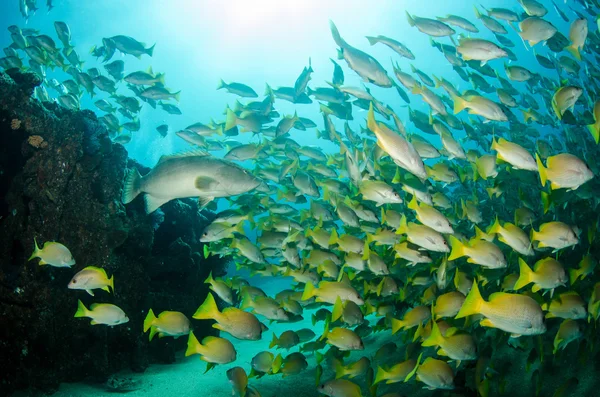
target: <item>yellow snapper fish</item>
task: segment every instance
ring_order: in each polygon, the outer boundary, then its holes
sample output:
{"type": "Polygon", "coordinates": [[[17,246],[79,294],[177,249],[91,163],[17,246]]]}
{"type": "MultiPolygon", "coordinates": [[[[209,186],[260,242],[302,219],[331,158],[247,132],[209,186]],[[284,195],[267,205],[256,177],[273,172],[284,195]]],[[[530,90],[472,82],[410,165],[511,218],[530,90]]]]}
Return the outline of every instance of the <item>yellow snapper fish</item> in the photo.
{"type": "Polygon", "coordinates": [[[303,354],[298,352],[294,352],[287,356],[281,361],[281,366],[273,373],[281,372],[284,378],[287,376],[300,373],[309,366],[303,354]]]}
{"type": "Polygon", "coordinates": [[[273,321],[287,321],[289,318],[285,311],[275,299],[265,296],[252,297],[248,294],[242,293],[242,302],[239,309],[245,310],[251,308],[253,312],[273,321]]]}
{"type": "Polygon", "coordinates": [[[459,40],[459,44],[456,48],[457,52],[461,55],[464,60],[476,60],[481,61],[481,66],[485,66],[488,61],[500,58],[503,58],[508,56],[507,52],[494,43],[484,39],[461,37],[459,40]]]}
{"type": "Polygon", "coordinates": [[[407,266],[414,266],[420,263],[431,263],[431,258],[423,251],[416,249],[410,247],[407,242],[402,242],[394,246],[394,250],[396,254],[395,257],[404,259],[408,261],[407,266]]]}
{"type": "MultiPolygon", "coordinates": [[[[408,379],[416,372],[416,379],[424,384],[427,389],[433,390],[437,389],[448,390],[454,389],[454,374],[452,369],[449,364],[444,361],[435,359],[429,356],[422,364],[418,364],[411,374],[406,378],[408,379]]],[[[420,356],[418,362],[419,362],[421,357],[420,356]]]]}
{"type": "Polygon", "coordinates": [[[527,41],[532,48],[534,46],[540,42],[546,41],[553,37],[558,31],[550,22],[538,17],[533,16],[523,20],[519,24],[520,32],[517,32],[523,41],[527,41]]]}
{"type": "Polygon", "coordinates": [[[231,305],[233,304],[233,292],[227,283],[220,279],[214,279],[212,276],[212,270],[204,282],[204,283],[210,285],[210,289],[214,292],[224,301],[231,305]]]}
{"type": "Polygon", "coordinates": [[[440,295],[437,298],[433,310],[434,317],[436,318],[455,317],[458,313],[463,304],[465,299],[465,295],[458,291],[450,291],[450,292],[440,295]]]}
{"type": "Polygon", "coordinates": [[[149,338],[150,342],[158,332],[159,338],[166,336],[172,336],[176,338],[190,333],[191,324],[188,318],[182,313],[174,311],[162,311],[157,318],[151,308],[144,321],[144,332],[148,332],[150,330],[149,338]]]}
{"type": "Polygon", "coordinates": [[[486,318],[479,323],[483,326],[496,328],[510,333],[514,336],[521,335],[534,335],[543,334],[546,330],[542,309],[538,303],[529,296],[499,292],[494,293],[489,297],[489,301],[483,300],[476,282],[473,285],[462,306],[455,318],[458,319],[471,315],[480,314],[486,318]]]}
{"type": "Polygon", "coordinates": [[[396,165],[423,180],[427,179],[427,174],[422,160],[413,145],[399,134],[393,131],[381,123],[376,122],[374,115],[373,107],[371,102],[368,114],[367,123],[368,129],[374,133],[377,138],[377,145],[390,156],[396,165]]]}
{"type": "Polygon", "coordinates": [[[94,296],[93,289],[101,289],[108,292],[112,291],[114,294],[114,276],[109,278],[108,277],[106,271],[102,268],[92,266],[88,266],[75,274],[68,284],[68,289],[75,289],[84,290],[92,296],[94,296]]]}
{"type": "Polygon", "coordinates": [[[28,259],[29,261],[35,258],[40,258],[39,265],[48,265],[56,267],[70,267],[75,265],[75,261],[71,253],[67,247],[57,242],[45,242],[42,250],[38,247],[36,239],[34,239],[35,250],[28,259]]]}
{"type": "Polygon", "coordinates": [[[94,325],[102,324],[112,326],[128,323],[129,319],[122,309],[115,305],[109,304],[99,304],[95,303],[90,306],[90,309],[87,309],[82,302],[78,299],[78,307],[74,317],[78,318],[83,317],[87,317],[92,319],[91,324],[94,325]]]}
{"type": "Polygon", "coordinates": [[[452,248],[452,250],[447,260],[452,261],[464,256],[468,256],[467,262],[480,265],[487,268],[494,269],[505,268],[507,264],[505,257],[501,250],[494,244],[484,240],[479,240],[475,239],[465,244],[453,236],[449,237],[452,248]]]}
{"type": "Polygon", "coordinates": [[[363,200],[371,201],[375,202],[377,207],[387,204],[402,203],[403,201],[399,195],[393,188],[385,182],[381,181],[363,180],[359,186],[359,191],[362,195],[363,200]]]}
{"type": "Polygon", "coordinates": [[[417,360],[411,359],[396,364],[386,369],[385,369],[380,366],[378,366],[373,385],[375,385],[381,382],[385,381],[386,384],[391,384],[395,383],[404,382],[407,376],[411,374],[415,369],[417,365],[417,360]]]}
{"type": "Polygon", "coordinates": [[[335,229],[333,229],[329,241],[329,245],[337,245],[339,250],[345,253],[354,253],[359,254],[363,253],[364,241],[352,235],[348,234],[344,234],[340,237],[335,229]]]}
{"type": "Polygon", "coordinates": [[[432,346],[440,347],[437,353],[439,355],[447,356],[451,359],[460,361],[467,360],[473,360],[477,359],[475,342],[472,336],[465,332],[461,332],[456,328],[448,328],[443,334],[438,325],[434,320],[433,322],[431,334],[420,344],[425,347],[432,346]]]}
{"type": "Polygon", "coordinates": [[[276,356],[272,353],[268,351],[264,351],[257,354],[252,358],[251,363],[252,369],[249,377],[257,376],[259,377],[267,373],[276,373],[279,369],[282,363],[283,357],[279,354],[276,356]]]}
{"type": "Polygon", "coordinates": [[[344,379],[334,379],[320,384],[317,389],[318,393],[323,394],[327,396],[334,397],[342,396],[347,397],[362,397],[361,389],[358,385],[351,381],[344,379]]]}
{"type": "Polygon", "coordinates": [[[571,24],[569,32],[569,37],[571,44],[565,48],[568,52],[572,54],[577,60],[581,61],[582,59],[580,51],[583,47],[585,43],[588,33],[588,25],[587,20],[583,18],[575,19],[571,24]]]}
{"type": "Polygon", "coordinates": [[[558,119],[561,120],[564,114],[568,109],[573,110],[575,104],[583,92],[583,88],[576,86],[562,86],[556,90],[552,98],[552,107],[558,119]]]}
{"type": "Polygon", "coordinates": [[[497,159],[504,161],[510,164],[513,168],[518,169],[532,171],[536,171],[538,170],[536,162],[530,153],[523,147],[515,143],[508,141],[503,138],[497,140],[493,138],[491,149],[497,151],[497,159]]]}
{"type": "Polygon", "coordinates": [[[500,225],[498,218],[497,216],[493,225],[487,230],[487,234],[493,234],[497,235],[500,241],[508,245],[521,255],[530,256],[536,255],[534,251],[533,251],[531,242],[527,234],[517,226],[508,222],[504,223],[504,225],[500,225]]]}
{"type": "Polygon", "coordinates": [[[415,195],[408,204],[408,208],[416,212],[416,217],[420,222],[438,232],[446,234],[452,234],[454,231],[447,218],[439,211],[433,207],[424,203],[419,204],[415,195]]]}
{"type": "Polygon", "coordinates": [[[407,19],[410,26],[415,27],[421,32],[433,37],[440,37],[451,36],[456,32],[452,28],[441,21],[432,19],[415,16],[411,16],[407,11],[406,13],[407,19]]]}
{"type": "Polygon", "coordinates": [[[353,331],[346,328],[336,327],[330,330],[329,327],[329,319],[326,319],[325,328],[320,340],[326,340],[326,343],[336,347],[341,351],[364,350],[364,344],[360,337],[353,331]]]}
{"type": "Polygon", "coordinates": [[[341,318],[343,322],[351,326],[358,325],[364,322],[364,317],[358,305],[352,301],[348,300],[344,302],[338,297],[334,305],[331,315],[331,321],[334,322],[341,318]]]}
{"type": "Polygon", "coordinates": [[[531,235],[531,242],[538,242],[537,247],[542,248],[549,247],[558,250],[578,244],[579,240],[575,231],[572,227],[562,222],[556,221],[545,223],[540,226],[539,231],[532,230],[531,235]]]}
{"type": "Polygon", "coordinates": [[[411,309],[406,312],[401,320],[393,318],[391,319],[392,334],[394,334],[400,330],[405,330],[413,328],[418,326],[423,323],[427,321],[431,318],[431,309],[426,306],[418,306],[411,309]]]}
{"type": "Polygon", "coordinates": [[[588,254],[580,261],[578,268],[574,269],[569,269],[569,273],[570,285],[572,285],[579,279],[583,280],[589,275],[593,273],[597,265],[597,261],[592,255],[588,254]]]}
{"type": "Polygon", "coordinates": [[[364,81],[372,83],[381,87],[390,87],[394,84],[387,74],[386,70],[379,64],[379,62],[369,55],[351,46],[343,39],[334,23],[330,19],[330,28],[334,41],[340,48],[339,53],[343,59],[347,62],[349,67],[357,73],[364,81]]]}
{"type": "Polygon", "coordinates": [[[325,281],[321,281],[316,289],[311,283],[306,283],[302,298],[303,301],[316,297],[317,302],[322,302],[334,304],[339,297],[343,302],[348,300],[352,301],[358,305],[364,304],[364,302],[357,291],[348,283],[343,281],[337,282],[325,281]]]}
{"type": "Polygon", "coordinates": [[[232,385],[232,394],[235,395],[236,393],[240,396],[246,396],[247,389],[248,385],[248,376],[245,371],[242,367],[237,366],[232,368],[228,369],[226,373],[230,384],[232,385]]]}
{"type": "Polygon", "coordinates": [[[584,302],[580,295],[573,291],[569,291],[558,295],[549,303],[545,303],[542,305],[542,309],[548,312],[545,318],[553,318],[574,319],[574,320],[586,318],[587,314],[584,302]]]}
{"type": "Polygon", "coordinates": [[[497,161],[496,156],[492,155],[484,155],[477,158],[474,165],[476,171],[476,175],[479,175],[482,179],[486,180],[489,178],[495,178],[498,174],[496,163],[497,161]]]}
{"type": "Polygon", "coordinates": [[[207,367],[207,371],[215,365],[213,364],[227,364],[236,361],[237,353],[232,343],[228,340],[223,338],[212,336],[208,336],[203,339],[201,344],[191,331],[189,335],[185,357],[195,354],[201,355],[200,359],[208,363],[207,367]]]}
{"type": "Polygon", "coordinates": [[[540,158],[536,154],[536,160],[542,186],[545,186],[548,179],[551,183],[550,186],[552,190],[564,188],[571,190],[575,190],[593,178],[594,174],[587,165],[577,157],[568,153],[563,153],[546,158],[547,168],[545,168],[540,158]]]}
{"type": "Polygon", "coordinates": [[[564,349],[569,343],[583,336],[583,333],[579,324],[576,320],[570,319],[565,319],[561,324],[553,342],[554,346],[553,354],[555,354],[560,350],[564,349]]]}
{"type": "Polygon", "coordinates": [[[358,360],[350,364],[344,365],[337,359],[334,363],[334,368],[336,375],[336,379],[347,377],[351,379],[365,374],[370,367],[370,361],[367,357],[363,357],[358,360]]]}
{"type": "Polygon", "coordinates": [[[300,343],[299,337],[297,333],[291,330],[283,332],[278,338],[275,333],[273,333],[272,340],[269,346],[270,349],[274,347],[281,348],[288,350],[300,343]]]}
{"type": "Polygon", "coordinates": [[[408,241],[427,250],[438,252],[449,252],[450,250],[446,241],[440,233],[427,226],[413,223],[407,223],[405,214],[402,218],[400,226],[397,230],[396,234],[406,234],[408,241]]]}
{"type": "Polygon", "coordinates": [[[587,127],[595,141],[598,144],[600,140],[600,100],[597,100],[594,104],[593,109],[594,123],[592,124],[587,125],[587,127]]]}
{"type": "Polygon", "coordinates": [[[503,122],[508,120],[507,116],[498,104],[484,97],[476,95],[467,95],[462,97],[458,96],[453,98],[454,104],[454,114],[459,114],[462,110],[467,109],[469,114],[479,115],[487,120],[484,122],[496,121],[503,122]]]}
{"type": "Polygon", "coordinates": [[[594,285],[590,298],[588,302],[588,311],[589,315],[588,322],[592,320],[596,321],[600,315],[600,281],[594,285]]]}
{"type": "Polygon", "coordinates": [[[518,290],[531,283],[535,283],[531,290],[535,293],[541,290],[553,290],[562,285],[566,285],[568,280],[565,270],[559,262],[552,258],[545,258],[536,262],[533,271],[531,270],[525,261],[519,258],[519,262],[520,274],[514,286],[514,290],[518,290]]]}
{"type": "Polygon", "coordinates": [[[255,315],[244,311],[234,307],[229,307],[220,312],[218,308],[215,300],[212,294],[209,292],[204,302],[197,310],[193,316],[194,319],[211,319],[217,322],[213,327],[222,331],[227,332],[237,339],[248,340],[260,340],[262,332],[262,327],[255,315]]]}

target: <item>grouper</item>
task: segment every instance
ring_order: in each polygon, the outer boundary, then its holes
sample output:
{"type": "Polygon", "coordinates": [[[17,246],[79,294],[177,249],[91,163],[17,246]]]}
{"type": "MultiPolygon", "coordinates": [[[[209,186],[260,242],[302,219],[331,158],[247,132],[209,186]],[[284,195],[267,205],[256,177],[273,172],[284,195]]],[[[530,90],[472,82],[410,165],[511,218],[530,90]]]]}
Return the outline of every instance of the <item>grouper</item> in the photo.
{"type": "Polygon", "coordinates": [[[145,205],[147,213],[151,213],[168,201],[178,198],[198,197],[200,207],[204,207],[215,198],[234,196],[248,192],[260,186],[261,180],[252,175],[249,171],[231,162],[201,153],[196,152],[170,156],[163,156],[152,170],[146,176],[141,176],[137,169],[130,169],[126,178],[122,198],[124,204],[130,203],[141,193],[145,193],[145,205]]]}

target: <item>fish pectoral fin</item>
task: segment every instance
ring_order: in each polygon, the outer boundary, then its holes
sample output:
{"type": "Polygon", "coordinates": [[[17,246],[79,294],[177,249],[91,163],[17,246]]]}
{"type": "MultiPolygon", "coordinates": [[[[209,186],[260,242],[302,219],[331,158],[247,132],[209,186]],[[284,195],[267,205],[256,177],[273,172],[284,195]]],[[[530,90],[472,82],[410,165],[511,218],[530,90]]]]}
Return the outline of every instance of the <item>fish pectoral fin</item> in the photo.
{"type": "Polygon", "coordinates": [[[94,296],[94,294],[92,290],[91,289],[87,289],[86,291],[89,295],[94,296]]]}
{"type": "Polygon", "coordinates": [[[518,338],[522,336],[521,334],[511,334],[510,337],[513,338],[518,338]]]}
{"type": "Polygon", "coordinates": [[[204,191],[209,190],[213,190],[218,186],[221,184],[216,180],[210,177],[206,176],[200,176],[196,178],[195,183],[195,187],[200,190],[204,191]]]}
{"type": "Polygon", "coordinates": [[[148,214],[153,212],[167,202],[171,200],[170,198],[160,198],[152,196],[148,194],[144,196],[146,211],[148,214]]]}
{"type": "Polygon", "coordinates": [[[209,197],[200,196],[198,199],[200,209],[201,209],[207,206],[214,198],[214,197],[207,196],[209,197]]]}
{"type": "Polygon", "coordinates": [[[481,326],[486,327],[496,328],[492,321],[490,319],[486,318],[487,319],[483,319],[480,323],[481,326]]]}

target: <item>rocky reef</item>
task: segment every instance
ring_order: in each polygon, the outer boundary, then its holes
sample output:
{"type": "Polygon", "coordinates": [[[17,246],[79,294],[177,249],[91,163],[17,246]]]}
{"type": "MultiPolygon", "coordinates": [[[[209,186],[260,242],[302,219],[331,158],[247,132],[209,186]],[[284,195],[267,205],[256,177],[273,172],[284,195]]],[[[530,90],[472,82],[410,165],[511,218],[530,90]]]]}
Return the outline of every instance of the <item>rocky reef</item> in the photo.
{"type": "MultiPolygon", "coordinates": [[[[35,74],[16,72],[0,73],[0,320],[0,395],[28,387],[48,393],[56,390],[60,382],[84,380],[103,382],[112,374],[123,369],[142,371],[153,361],[169,362],[174,360],[174,352],[185,346],[185,338],[153,340],[151,344],[141,328],[147,311],[177,310],[191,316],[208,291],[203,281],[211,270],[217,275],[223,274],[227,261],[213,257],[204,260],[199,236],[207,220],[193,200],[174,200],[152,215],[145,214],[141,197],[126,207],[119,201],[127,167],[138,167],[143,174],[148,171],[129,158],[124,147],[111,141],[106,130],[91,111],[71,111],[49,102],[42,103],[32,98],[33,88],[42,82],[35,74]],[[122,308],[130,319],[129,323],[115,327],[91,326],[88,319],[73,318],[79,298],[87,305],[96,302],[113,303],[122,308]],[[76,272],[89,265],[101,266],[115,278],[115,294],[99,291],[93,297],[82,291],[67,289],[67,284],[76,272]],[[47,241],[59,241],[69,248],[77,263],[72,269],[37,265],[38,260],[27,261],[34,247],[34,237],[40,245],[47,241]]],[[[195,329],[198,336],[210,333],[210,329],[195,329]]]]}

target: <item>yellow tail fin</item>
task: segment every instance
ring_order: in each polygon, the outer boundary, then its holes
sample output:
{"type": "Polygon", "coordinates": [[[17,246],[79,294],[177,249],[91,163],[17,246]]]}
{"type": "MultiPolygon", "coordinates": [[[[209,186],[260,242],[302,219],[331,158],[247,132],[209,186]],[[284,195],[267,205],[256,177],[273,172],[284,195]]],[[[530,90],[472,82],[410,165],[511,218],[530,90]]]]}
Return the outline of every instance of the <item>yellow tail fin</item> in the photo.
{"type": "Polygon", "coordinates": [[[329,239],[328,243],[329,245],[333,245],[338,243],[339,237],[335,228],[334,228],[331,233],[330,239],[329,239]]]}
{"type": "Polygon", "coordinates": [[[448,261],[452,261],[461,257],[465,256],[465,246],[462,242],[452,235],[450,235],[449,238],[450,243],[452,248],[451,251],[449,258],[448,256],[448,261]]]}
{"type": "Polygon", "coordinates": [[[30,257],[29,257],[28,261],[29,261],[37,257],[39,257],[40,248],[38,247],[36,238],[34,236],[34,247],[35,245],[34,251],[30,257]]]}
{"type": "Polygon", "coordinates": [[[444,342],[444,338],[435,320],[432,320],[432,329],[429,337],[424,340],[421,344],[421,345],[426,347],[433,346],[439,346],[444,342]]]}
{"type": "Polygon", "coordinates": [[[476,282],[474,282],[471,289],[468,294],[461,308],[455,318],[456,319],[462,318],[470,315],[477,314],[480,312],[481,307],[485,302],[482,297],[479,290],[478,286],[476,282]]]}
{"type": "Polygon", "coordinates": [[[237,116],[235,114],[232,110],[228,108],[226,112],[226,117],[225,130],[227,131],[237,126],[238,120],[237,116]]]}
{"type": "Polygon", "coordinates": [[[273,333],[272,339],[269,345],[269,347],[270,349],[276,346],[279,342],[279,340],[274,332],[273,333]]]}
{"type": "Polygon", "coordinates": [[[405,322],[404,321],[393,318],[392,318],[391,322],[392,328],[392,335],[393,335],[405,326],[405,322]]]}
{"type": "Polygon", "coordinates": [[[565,50],[569,52],[574,57],[579,61],[583,60],[582,59],[579,49],[575,46],[573,45],[571,45],[565,48],[565,50]]]}
{"type": "Polygon", "coordinates": [[[501,225],[500,227],[498,216],[496,216],[495,221],[488,230],[487,233],[490,234],[497,234],[501,232],[501,225]]]}
{"type": "Polygon", "coordinates": [[[416,197],[414,194],[411,200],[407,205],[409,209],[416,211],[418,210],[418,205],[416,197]]]}
{"type": "Polygon", "coordinates": [[[185,354],[186,357],[195,354],[199,354],[201,346],[202,346],[193,333],[194,332],[190,332],[188,340],[187,347],[185,354]]]}
{"type": "Polygon", "coordinates": [[[334,363],[335,373],[335,378],[338,379],[344,376],[345,376],[345,369],[341,361],[337,360],[336,359],[334,363]]]}
{"type": "Polygon", "coordinates": [[[547,181],[547,170],[544,166],[538,154],[536,152],[536,161],[541,182],[542,186],[545,186],[547,181]]]}
{"type": "Polygon", "coordinates": [[[458,114],[468,106],[468,102],[462,98],[457,96],[456,95],[453,99],[454,101],[454,105],[453,110],[454,114],[458,114]]]}
{"type": "Polygon", "coordinates": [[[278,354],[273,361],[272,366],[272,370],[273,374],[274,374],[278,373],[283,363],[283,357],[280,355],[282,354],[278,354]]]}
{"type": "Polygon", "coordinates": [[[385,371],[382,367],[378,366],[377,368],[377,372],[375,378],[373,382],[373,385],[375,385],[385,380],[389,379],[389,373],[385,371]]]}
{"type": "Polygon", "coordinates": [[[519,290],[527,285],[532,282],[531,277],[533,273],[532,271],[522,258],[519,258],[519,267],[520,271],[519,276],[514,286],[514,290],[519,290]]]}
{"type": "Polygon", "coordinates": [[[377,123],[375,119],[373,105],[371,101],[367,117],[367,128],[373,132],[374,134],[378,128],[377,123]]]}
{"type": "Polygon", "coordinates": [[[78,300],[78,307],[76,312],[74,316],[75,318],[82,317],[87,317],[87,316],[89,312],[88,310],[81,301],[82,300],[78,300]]]}
{"type": "Polygon", "coordinates": [[[305,284],[305,288],[302,295],[301,300],[305,301],[310,299],[316,295],[316,288],[310,282],[305,284]]]}
{"type": "Polygon", "coordinates": [[[143,328],[145,333],[146,332],[147,332],[153,324],[153,323],[156,319],[155,314],[154,314],[152,309],[149,309],[149,311],[144,321],[143,328]]]}
{"type": "Polygon", "coordinates": [[[600,127],[597,122],[596,124],[592,124],[586,126],[594,139],[597,145],[598,144],[600,140],[600,127]]]}
{"type": "Polygon", "coordinates": [[[342,317],[343,313],[343,304],[339,295],[336,299],[333,309],[332,314],[332,321],[335,321],[342,317]]]}
{"type": "Polygon", "coordinates": [[[205,300],[201,306],[197,310],[194,314],[192,318],[199,319],[215,319],[215,320],[219,317],[220,313],[217,305],[213,295],[209,292],[205,300]]]}

